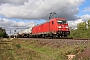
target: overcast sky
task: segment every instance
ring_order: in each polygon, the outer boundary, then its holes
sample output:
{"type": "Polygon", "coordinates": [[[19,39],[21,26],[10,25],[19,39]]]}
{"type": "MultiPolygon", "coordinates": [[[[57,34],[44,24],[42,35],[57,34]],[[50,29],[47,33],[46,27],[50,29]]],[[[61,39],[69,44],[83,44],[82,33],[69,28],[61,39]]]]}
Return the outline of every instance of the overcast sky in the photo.
{"type": "MultiPolygon", "coordinates": [[[[24,26],[28,27],[32,24],[34,23],[35,24],[37,22],[39,24],[44,22],[48,20],[49,14],[49,13],[54,12],[58,14],[56,14],[52,17],[57,17],[66,18],[68,21],[70,27],[75,27],[78,25],[76,24],[84,21],[88,21],[86,20],[90,19],[90,1],[88,0],[0,0],[0,26],[4,28],[8,28],[7,29],[13,26],[17,26],[22,27],[22,26],[26,27],[24,26]]],[[[9,33],[9,32],[10,31],[6,32],[9,33]]]]}

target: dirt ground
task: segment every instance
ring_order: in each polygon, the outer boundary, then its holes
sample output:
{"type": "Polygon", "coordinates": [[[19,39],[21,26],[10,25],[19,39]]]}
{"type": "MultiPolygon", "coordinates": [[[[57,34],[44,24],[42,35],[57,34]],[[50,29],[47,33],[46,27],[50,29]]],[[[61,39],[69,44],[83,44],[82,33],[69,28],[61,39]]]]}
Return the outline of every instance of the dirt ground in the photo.
{"type": "Polygon", "coordinates": [[[87,48],[82,52],[81,56],[84,57],[90,57],[90,47],[87,48]]]}

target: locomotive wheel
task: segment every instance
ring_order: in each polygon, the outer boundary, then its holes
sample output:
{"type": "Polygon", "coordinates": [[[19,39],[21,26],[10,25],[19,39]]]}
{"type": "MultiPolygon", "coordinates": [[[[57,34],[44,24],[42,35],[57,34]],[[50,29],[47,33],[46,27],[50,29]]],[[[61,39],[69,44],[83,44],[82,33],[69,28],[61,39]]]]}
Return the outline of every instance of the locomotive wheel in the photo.
{"type": "Polygon", "coordinates": [[[52,38],[55,39],[56,37],[56,35],[53,35],[52,38]]]}
{"type": "Polygon", "coordinates": [[[44,37],[45,40],[47,38],[45,34],[44,37]]]}
{"type": "Polygon", "coordinates": [[[67,37],[67,35],[64,35],[64,37],[67,37]]]}
{"type": "Polygon", "coordinates": [[[36,35],[36,38],[38,38],[38,35],[36,35]]]}

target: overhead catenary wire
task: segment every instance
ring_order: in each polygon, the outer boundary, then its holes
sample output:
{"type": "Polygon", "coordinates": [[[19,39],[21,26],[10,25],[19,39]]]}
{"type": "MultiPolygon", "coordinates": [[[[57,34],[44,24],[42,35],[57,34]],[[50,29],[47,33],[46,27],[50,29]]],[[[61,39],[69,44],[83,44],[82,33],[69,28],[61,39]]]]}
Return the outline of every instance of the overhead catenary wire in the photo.
{"type": "MultiPolygon", "coordinates": [[[[24,16],[24,15],[31,6],[35,1],[36,0],[33,0],[31,4],[30,4],[26,10],[19,19],[23,16],[24,16]]],[[[44,0],[43,0],[35,7],[34,11],[33,9],[32,11],[29,15],[35,11],[41,4],[44,0]]],[[[16,28],[16,27],[15,26],[15,28],[16,28]]]]}
{"type": "Polygon", "coordinates": [[[27,14],[30,16],[41,4],[44,0],[42,0],[34,9],[29,13],[31,14],[27,14]]]}
{"type": "Polygon", "coordinates": [[[24,16],[24,15],[31,6],[35,1],[36,0],[33,0],[26,10],[24,12],[20,18],[24,16]]]}
{"type": "MultiPolygon", "coordinates": [[[[49,11],[54,9],[55,8],[59,5],[61,4],[59,3],[57,4],[53,7],[48,10],[48,12],[49,14],[49,11]]],[[[45,16],[48,15],[47,13],[46,15],[42,14],[43,15],[45,16]]],[[[42,18],[44,18],[43,16],[42,18]]],[[[50,11],[50,13],[51,13],[51,12],[50,11]]]]}
{"type": "MultiPolygon", "coordinates": [[[[61,8],[64,9],[64,10],[61,11],[66,12],[64,11],[65,9],[63,8],[65,8],[71,5],[71,3],[69,3],[65,6],[61,8]]],[[[67,11],[65,15],[69,15],[73,13],[71,12],[72,13],[67,13],[67,11]]],[[[56,11],[57,13],[60,9],[59,7],[58,11],[56,11]]],[[[76,3],[75,1],[74,3],[76,3]]]]}
{"type": "MultiPolygon", "coordinates": [[[[44,18],[45,16],[49,14],[44,15],[44,17],[41,18],[44,18]]],[[[49,12],[51,9],[54,9],[54,7],[50,9],[49,12]]],[[[55,7],[59,5],[56,5],[55,7]]],[[[53,11],[53,12],[56,12],[56,11],[53,11]]],[[[69,3],[67,5],[69,5],[69,3]]],[[[51,13],[52,11],[50,12],[51,13]]],[[[63,7],[64,8],[64,7],[63,7]]],[[[43,15],[43,14],[42,14],[43,15]]]]}
{"type": "MultiPolygon", "coordinates": [[[[60,6],[60,3],[54,6],[54,7],[48,10],[48,13],[50,13],[52,12],[52,11],[51,12],[49,11],[51,10],[52,10],[57,7],[58,6],[60,6]]],[[[67,6],[61,7],[62,10],[63,9],[65,8],[70,5],[70,3],[68,3],[67,6]]],[[[47,16],[48,14],[45,14],[47,15],[41,14],[44,15],[43,17],[41,17],[42,19],[46,17],[45,16],[47,16]]],[[[60,8],[56,10],[58,10],[58,11],[53,11],[53,12],[55,12],[55,13],[59,11],[60,10],[60,8]]],[[[69,14],[71,14],[70,12],[69,14]]],[[[75,2],[74,1],[74,3],[75,3],[75,2]]],[[[65,10],[63,10],[63,11],[64,11],[65,10]]]]}
{"type": "MultiPolygon", "coordinates": [[[[44,0],[42,0],[42,2],[31,11],[30,14],[27,15],[31,15],[39,6],[44,0]]],[[[54,7],[47,11],[50,11],[52,9],[53,9],[59,5],[60,5],[60,3],[54,6],[54,7]]],[[[61,8],[65,8],[66,6],[65,7],[61,7],[61,8]]],[[[42,18],[46,16],[47,14],[46,15],[42,17],[42,18]]],[[[70,3],[67,4],[67,5],[68,6],[70,3]]],[[[26,12],[28,9],[25,11],[26,12]]],[[[43,13],[42,15],[44,15],[43,13]]],[[[34,0],[34,1],[35,1],[36,0],[34,0]]],[[[32,1],[32,3],[33,3],[33,2],[32,1]]],[[[31,4],[30,3],[30,5],[31,5],[31,4]]],[[[59,9],[60,9],[60,8],[59,7],[59,9]]],[[[52,12],[50,12],[50,13],[51,13],[52,12]]],[[[70,12],[70,14],[71,14],[71,13],[70,12]]]]}
{"type": "MultiPolygon", "coordinates": [[[[44,0],[42,0],[34,9],[30,12],[31,13],[27,15],[31,15],[41,4],[44,0]]],[[[59,5],[60,5],[60,3],[54,6],[54,7],[47,11],[49,11],[53,9],[59,5]]],[[[26,12],[28,9],[32,4],[35,0],[33,0],[33,1],[24,13],[26,13],[26,12]]],[[[45,17],[47,15],[46,13],[45,17]]],[[[44,18],[43,16],[42,18],[44,18]]],[[[70,3],[69,2],[69,4],[70,4],[70,3]]],[[[67,3],[67,5],[68,5],[68,4],[67,3]]],[[[64,8],[64,7],[63,6],[63,8],[64,8]]],[[[43,14],[42,13],[42,15],[43,15],[43,14]]]]}
{"type": "MultiPolygon", "coordinates": [[[[24,12],[25,13],[21,13],[23,14],[18,18],[21,19],[27,11],[32,5],[36,0],[33,0],[31,3],[24,12]]],[[[17,29],[27,29],[29,27],[24,28],[20,28],[20,27],[17,29]]],[[[16,28],[18,27],[13,27],[16,28]]]]}

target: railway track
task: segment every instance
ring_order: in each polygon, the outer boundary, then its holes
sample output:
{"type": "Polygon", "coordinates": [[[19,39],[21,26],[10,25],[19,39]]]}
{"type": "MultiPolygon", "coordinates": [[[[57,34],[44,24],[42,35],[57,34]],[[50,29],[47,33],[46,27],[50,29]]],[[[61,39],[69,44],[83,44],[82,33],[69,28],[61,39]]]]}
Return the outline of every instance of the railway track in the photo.
{"type": "MultiPolygon", "coordinates": [[[[67,44],[86,44],[90,43],[90,39],[86,38],[63,38],[51,39],[37,38],[16,38],[17,42],[19,40],[20,41],[24,40],[28,41],[32,41],[30,40],[35,41],[40,41],[41,43],[45,42],[44,43],[57,42],[67,44]]],[[[9,40],[5,39],[1,40],[0,41],[0,49],[7,49],[8,50],[13,49],[12,46],[12,44],[13,42],[9,40]]]]}
{"type": "Polygon", "coordinates": [[[69,45],[76,44],[86,44],[90,43],[90,39],[82,38],[67,38],[69,39],[65,38],[55,39],[50,39],[38,38],[18,38],[18,40],[22,41],[20,40],[32,41],[30,40],[34,41],[38,41],[42,43],[44,42],[45,43],[52,43],[50,42],[55,43],[53,42],[57,43],[55,42],[66,44],[71,44],[69,45]]]}
{"type": "Polygon", "coordinates": [[[49,38],[43,39],[45,38],[17,38],[20,39],[25,40],[23,39],[30,40],[28,39],[33,40],[31,39],[36,40],[90,40],[90,38],[59,38],[53,39],[49,38]]]}

